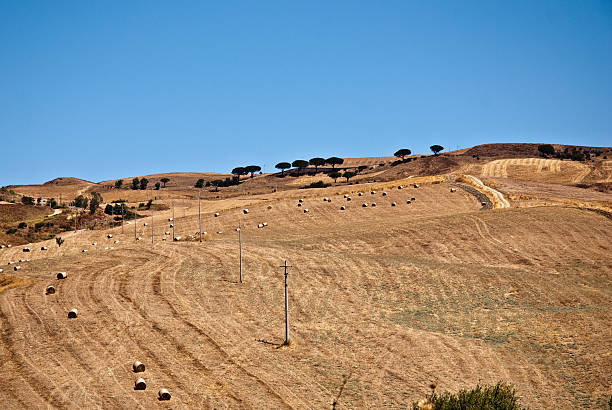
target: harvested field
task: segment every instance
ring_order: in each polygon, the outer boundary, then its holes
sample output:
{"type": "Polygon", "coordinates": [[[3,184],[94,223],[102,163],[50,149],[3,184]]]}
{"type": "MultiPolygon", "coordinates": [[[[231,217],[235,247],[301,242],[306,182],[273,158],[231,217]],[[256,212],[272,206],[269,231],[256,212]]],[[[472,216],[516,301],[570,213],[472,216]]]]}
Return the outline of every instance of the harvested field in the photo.
{"type": "MultiPolygon", "coordinates": [[[[596,213],[570,208],[505,209],[484,211],[475,196],[462,190],[450,193],[451,184],[419,182],[418,190],[406,185],[401,191],[389,184],[281,192],[269,195],[203,202],[205,243],[161,241],[171,211],[155,212],[155,243],[134,240],[133,226],[106,231],[68,232],[61,248],[47,241],[48,252],[34,246],[30,261],[19,273],[33,284],[0,292],[0,347],[2,398],[13,407],[165,407],[155,393],[165,387],[172,393],[172,408],[327,408],[348,376],[338,408],[402,408],[423,396],[432,380],[447,391],[503,380],[514,383],[526,403],[535,408],[602,407],[609,398],[612,369],[610,332],[612,297],[612,221],[596,213]],[[283,292],[281,262],[286,259],[290,264],[289,286],[292,345],[283,348],[283,292]],[[147,391],[134,391],[133,361],[146,363],[147,391]],[[342,200],[347,189],[368,192],[367,200],[379,206],[362,208],[359,201],[342,200]],[[238,222],[242,223],[244,283],[238,284],[238,222]],[[53,279],[58,270],[70,272],[66,281],[53,279]],[[65,313],[77,307],[78,319],[67,320],[65,313]],[[56,288],[55,295],[44,295],[51,280],[56,288]],[[263,219],[274,222],[264,229],[256,229],[263,219]],[[303,197],[307,214],[294,205],[303,197]]],[[[174,213],[175,235],[192,236],[198,231],[197,202],[187,201],[174,213]]],[[[137,235],[150,240],[150,216],[136,223],[137,235]]],[[[21,250],[13,248],[0,252],[0,262],[17,259],[21,250]]]]}

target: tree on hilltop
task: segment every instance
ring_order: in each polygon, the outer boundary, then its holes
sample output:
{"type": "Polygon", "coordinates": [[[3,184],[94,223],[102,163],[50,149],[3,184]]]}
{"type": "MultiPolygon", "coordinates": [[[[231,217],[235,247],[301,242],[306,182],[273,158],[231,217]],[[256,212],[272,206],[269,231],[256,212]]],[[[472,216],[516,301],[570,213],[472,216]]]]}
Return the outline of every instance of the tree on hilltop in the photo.
{"type": "Polygon", "coordinates": [[[328,174],[328,176],[333,179],[334,179],[334,182],[337,182],[337,179],[343,175],[339,172],[337,171],[333,171],[328,174]]]}
{"type": "Polygon", "coordinates": [[[551,155],[551,156],[555,154],[555,150],[553,146],[549,144],[543,144],[545,145],[540,145],[538,146],[538,150],[541,154],[546,155],[551,155]]]}
{"type": "Polygon", "coordinates": [[[344,160],[344,159],[337,157],[331,157],[327,159],[326,158],[325,162],[330,165],[332,165],[332,168],[335,168],[335,165],[339,165],[343,164],[344,160]]]}
{"type": "Polygon", "coordinates": [[[402,161],[406,158],[404,157],[411,155],[411,150],[409,149],[403,148],[405,149],[401,149],[395,152],[394,155],[395,156],[402,159],[402,161]]]}
{"type": "Polygon", "coordinates": [[[200,179],[199,178],[195,184],[195,187],[198,188],[203,188],[204,184],[204,180],[205,179],[201,178],[200,179]]]}
{"type": "Polygon", "coordinates": [[[440,152],[445,148],[440,145],[436,145],[438,144],[430,146],[430,150],[437,156],[439,152],[440,152]]]}
{"type": "Polygon", "coordinates": [[[123,184],[123,180],[120,179],[120,180],[115,181],[115,185],[114,183],[115,188],[119,189],[121,188],[123,184]]]}
{"type": "Polygon", "coordinates": [[[163,188],[167,187],[166,186],[166,183],[170,181],[170,179],[166,177],[161,178],[160,180],[163,184],[163,188]]]}
{"type": "Polygon", "coordinates": [[[298,177],[300,174],[300,170],[308,166],[309,164],[309,162],[304,160],[299,159],[292,162],[292,166],[298,168],[298,177]]]}
{"type": "Polygon", "coordinates": [[[140,181],[138,177],[134,177],[132,181],[132,190],[137,190],[139,188],[140,182],[140,181]]]}
{"type": "Polygon", "coordinates": [[[343,173],[342,177],[346,178],[348,184],[350,178],[351,178],[357,175],[356,172],[350,171],[348,171],[343,173]]]}
{"type": "Polygon", "coordinates": [[[147,187],[149,180],[145,178],[142,178],[140,181],[140,188],[141,190],[145,190],[147,187]]]}
{"type": "Polygon", "coordinates": [[[281,175],[284,175],[284,170],[287,169],[291,168],[291,164],[288,162],[278,162],[280,163],[276,164],[275,168],[280,169],[281,169],[281,175]]]}
{"type": "Polygon", "coordinates": [[[309,160],[309,164],[315,166],[315,174],[317,173],[319,165],[320,166],[321,166],[325,165],[326,161],[324,158],[316,157],[309,160]]]}
{"type": "Polygon", "coordinates": [[[255,172],[259,172],[261,169],[261,167],[256,165],[250,165],[244,168],[247,173],[250,173],[252,179],[255,172]]]}

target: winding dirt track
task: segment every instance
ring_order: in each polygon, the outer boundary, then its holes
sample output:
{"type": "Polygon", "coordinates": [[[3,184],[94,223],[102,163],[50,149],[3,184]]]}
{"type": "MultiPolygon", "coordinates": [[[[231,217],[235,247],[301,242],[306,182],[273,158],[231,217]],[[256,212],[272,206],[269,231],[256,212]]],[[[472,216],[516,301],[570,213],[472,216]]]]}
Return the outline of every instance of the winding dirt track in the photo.
{"type": "MultiPolygon", "coordinates": [[[[205,214],[206,243],[161,241],[168,215],[155,218],[156,242],[134,241],[133,230],[115,228],[113,240],[105,239],[106,232],[82,231],[67,238],[63,247],[43,252],[35,249],[19,273],[35,283],[0,293],[0,397],[6,407],[115,408],[330,408],[345,377],[349,375],[338,408],[403,408],[422,397],[433,380],[445,391],[504,380],[514,383],[527,405],[535,408],[601,406],[607,401],[611,382],[612,222],[598,214],[569,208],[506,209],[479,212],[480,204],[466,192],[450,192],[447,184],[356,196],[349,202],[335,194],[330,204],[319,197],[307,198],[299,209],[296,197],[250,206],[247,216],[239,208],[226,210],[217,218],[205,214]],[[280,265],[285,258],[290,262],[290,314],[293,345],[279,348],[283,335],[283,291],[280,265]],[[134,391],[131,365],[136,359],[146,364],[147,391],[134,391]],[[236,225],[239,219],[243,225],[245,281],[238,284],[238,257],[236,225]],[[156,391],[165,386],[173,395],[171,402],[156,401],[156,391]],[[79,308],[79,319],[67,319],[68,310],[79,308]],[[55,280],[55,271],[68,271],[67,280],[55,280]],[[43,293],[49,283],[57,287],[54,296],[43,293]],[[270,226],[258,230],[257,224],[266,221],[270,226]]],[[[177,235],[187,236],[198,231],[195,203],[190,203],[175,220],[177,235]]],[[[20,247],[0,252],[1,265],[22,255],[20,247]]],[[[145,236],[151,232],[140,223],[136,235],[145,236]]]]}

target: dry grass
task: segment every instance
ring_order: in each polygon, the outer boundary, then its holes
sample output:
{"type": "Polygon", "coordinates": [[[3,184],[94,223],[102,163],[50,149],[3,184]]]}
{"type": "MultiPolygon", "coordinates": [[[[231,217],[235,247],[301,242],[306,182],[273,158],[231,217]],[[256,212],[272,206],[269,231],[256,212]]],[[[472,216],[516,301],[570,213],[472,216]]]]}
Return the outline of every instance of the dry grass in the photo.
{"type": "Polygon", "coordinates": [[[0,274],[0,293],[18,287],[27,286],[35,282],[30,279],[22,277],[18,277],[10,275],[4,275],[0,274]]]}

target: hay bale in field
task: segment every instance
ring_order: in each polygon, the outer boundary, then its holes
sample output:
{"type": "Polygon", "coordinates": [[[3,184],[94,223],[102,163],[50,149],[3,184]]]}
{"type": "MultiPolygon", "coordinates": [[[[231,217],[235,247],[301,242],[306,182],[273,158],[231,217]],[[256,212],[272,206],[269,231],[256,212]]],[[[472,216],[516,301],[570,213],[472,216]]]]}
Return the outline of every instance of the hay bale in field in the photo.
{"type": "Polygon", "coordinates": [[[19,259],[19,263],[23,263],[26,262],[26,259],[19,259]]]}
{"type": "Polygon", "coordinates": [[[214,217],[219,217],[220,214],[217,212],[214,214],[214,217]]]}
{"type": "Polygon", "coordinates": [[[376,203],[375,202],[371,204],[372,207],[376,207],[376,203]]]}
{"type": "Polygon", "coordinates": [[[96,246],[97,244],[97,242],[94,242],[93,241],[92,246],[96,246]]]}
{"type": "Polygon", "coordinates": [[[363,194],[364,193],[360,192],[359,191],[358,196],[363,196],[363,194]]]}
{"type": "Polygon", "coordinates": [[[105,247],[104,250],[108,250],[109,248],[110,247],[105,247]]]}
{"type": "Polygon", "coordinates": [[[222,233],[222,231],[218,231],[217,234],[221,235],[222,233]]]}
{"type": "Polygon", "coordinates": [[[135,382],[134,390],[145,390],[146,388],[146,383],[144,379],[142,378],[138,378],[135,382]]]}
{"type": "Polygon", "coordinates": [[[264,227],[263,224],[259,223],[261,224],[258,224],[258,228],[263,228],[264,227]]]}
{"type": "Polygon", "coordinates": [[[159,390],[158,395],[158,400],[162,401],[166,401],[171,399],[171,396],[168,390],[164,388],[163,388],[159,390]]]}
{"type": "Polygon", "coordinates": [[[120,241],[116,240],[115,239],[114,244],[118,244],[119,242],[120,241]]]}
{"type": "Polygon", "coordinates": [[[148,226],[148,223],[145,222],[143,225],[144,226],[148,226]]]}
{"type": "Polygon", "coordinates": [[[1,269],[0,267],[0,273],[4,272],[3,271],[2,267],[1,269]]]}
{"type": "Polygon", "coordinates": [[[30,252],[30,248],[26,247],[21,250],[24,252],[30,252]]]}
{"type": "Polygon", "coordinates": [[[392,202],[391,206],[393,207],[397,206],[396,202],[392,202]]]}
{"type": "Polygon", "coordinates": [[[78,314],[78,310],[75,308],[76,309],[72,309],[68,314],[68,318],[74,319],[72,318],[77,318],[78,314]]]}
{"type": "Polygon", "coordinates": [[[304,213],[308,213],[310,211],[308,209],[304,209],[304,213]]]}
{"type": "Polygon", "coordinates": [[[419,188],[419,185],[418,184],[414,184],[414,188],[419,188]]]}
{"type": "Polygon", "coordinates": [[[346,209],[345,206],[341,206],[340,209],[341,210],[345,210],[346,209]]]}
{"type": "Polygon", "coordinates": [[[248,214],[249,212],[249,210],[248,209],[244,209],[243,212],[244,214],[248,214]]]}
{"type": "Polygon", "coordinates": [[[172,228],[174,227],[174,224],[170,224],[169,227],[172,228]]]}
{"type": "Polygon", "coordinates": [[[133,364],[133,369],[134,373],[144,372],[145,370],[145,365],[139,361],[135,361],[133,364]]]}
{"type": "Polygon", "coordinates": [[[407,204],[411,204],[411,200],[407,200],[406,202],[407,204]]]}
{"type": "Polygon", "coordinates": [[[298,201],[299,203],[303,203],[304,200],[303,199],[299,199],[298,201]]]}
{"type": "Polygon", "coordinates": [[[417,199],[415,197],[411,197],[411,201],[415,201],[417,199]]]}
{"type": "Polygon", "coordinates": [[[173,221],[173,218],[168,218],[168,221],[171,222],[173,221]]]}
{"type": "Polygon", "coordinates": [[[378,192],[374,190],[370,192],[372,193],[370,194],[374,195],[378,192]]]}
{"type": "Polygon", "coordinates": [[[65,272],[58,272],[56,276],[58,280],[66,279],[67,277],[67,273],[65,272]]]}
{"type": "Polygon", "coordinates": [[[164,234],[165,235],[170,235],[170,232],[169,231],[165,231],[164,234]]]}
{"type": "Polygon", "coordinates": [[[344,198],[347,198],[349,195],[348,194],[344,194],[344,198]]]}
{"type": "Polygon", "coordinates": [[[51,285],[46,288],[46,293],[47,295],[54,294],[56,290],[55,290],[54,286],[51,285]]]}
{"type": "Polygon", "coordinates": [[[182,236],[175,236],[173,240],[176,241],[180,241],[182,238],[182,236]]]}
{"type": "Polygon", "coordinates": [[[14,261],[10,261],[9,260],[8,265],[12,265],[16,263],[14,261]]]}
{"type": "Polygon", "coordinates": [[[402,185],[398,186],[397,190],[398,189],[399,190],[403,189],[403,187],[402,185]]]}
{"type": "Polygon", "coordinates": [[[327,202],[328,198],[326,197],[324,197],[323,200],[323,202],[327,202]]]}
{"type": "Polygon", "coordinates": [[[387,196],[387,192],[382,192],[382,196],[387,196]]]}
{"type": "Polygon", "coordinates": [[[142,239],[142,237],[137,237],[136,239],[137,241],[141,241],[142,239]]]}
{"type": "Polygon", "coordinates": [[[41,251],[45,251],[49,249],[47,248],[49,247],[43,246],[41,247],[41,251]]]}
{"type": "Polygon", "coordinates": [[[21,269],[21,266],[17,266],[19,265],[13,267],[14,271],[17,271],[21,269]]]}
{"type": "Polygon", "coordinates": [[[237,231],[235,232],[240,232],[241,230],[240,226],[239,228],[238,226],[235,230],[237,231]]]}
{"type": "Polygon", "coordinates": [[[85,248],[84,250],[83,248],[82,253],[84,253],[88,252],[85,248]]]}
{"type": "Polygon", "coordinates": [[[11,248],[13,246],[11,244],[7,244],[6,246],[7,248],[11,248]]]}
{"type": "Polygon", "coordinates": [[[268,224],[267,222],[263,222],[263,226],[265,227],[269,225],[268,224]]]}
{"type": "Polygon", "coordinates": [[[368,204],[367,203],[363,203],[362,206],[362,207],[366,208],[364,207],[368,207],[368,204]]]}
{"type": "Polygon", "coordinates": [[[351,201],[352,199],[350,196],[346,198],[348,200],[346,201],[351,201]]]}
{"type": "Polygon", "coordinates": [[[4,249],[5,247],[5,245],[0,245],[0,249],[4,249]]]}
{"type": "Polygon", "coordinates": [[[452,193],[456,192],[456,189],[454,188],[450,188],[450,192],[452,193]]]}
{"type": "Polygon", "coordinates": [[[486,205],[487,207],[487,204],[484,200],[482,203],[481,201],[481,206],[485,207],[486,205]]]}
{"type": "Polygon", "coordinates": [[[302,206],[302,203],[298,203],[297,206],[300,207],[302,206]]]}
{"type": "Polygon", "coordinates": [[[267,207],[268,210],[272,209],[272,207],[273,206],[269,205],[267,207]]]}
{"type": "Polygon", "coordinates": [[[112,234],[108,234],[107,237],[109,239],[113,238],[113,235],[112,234]]]}

